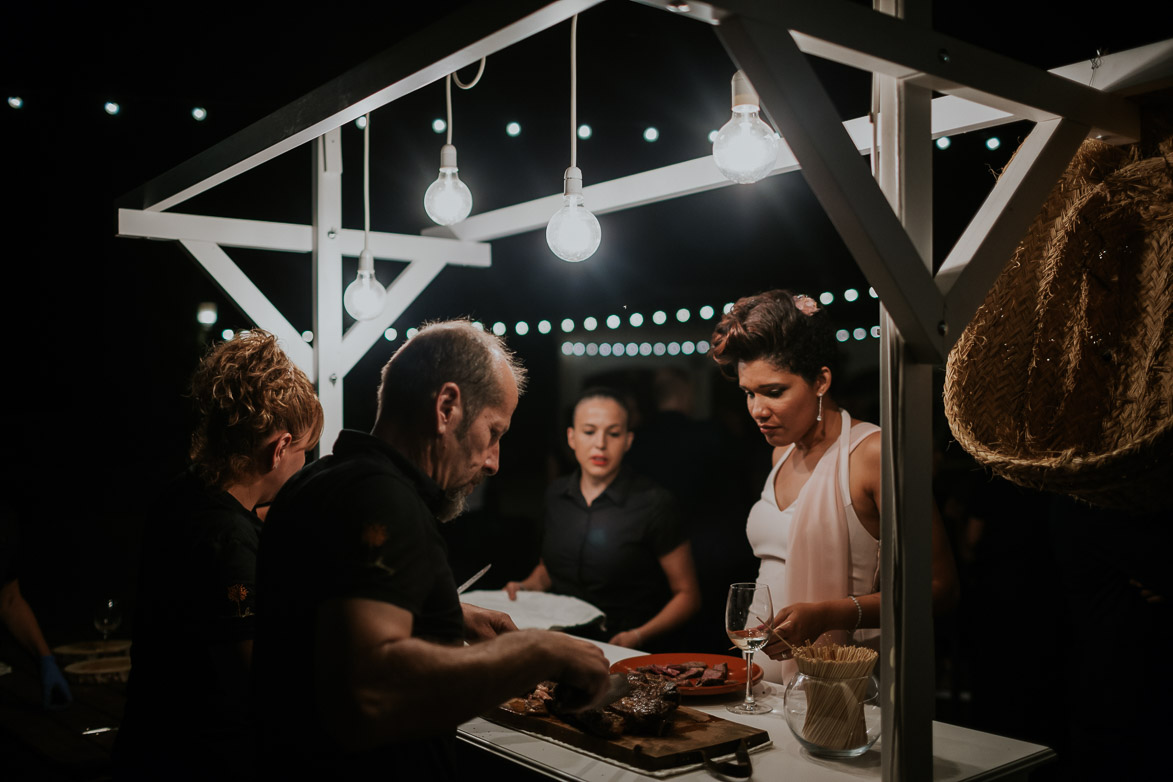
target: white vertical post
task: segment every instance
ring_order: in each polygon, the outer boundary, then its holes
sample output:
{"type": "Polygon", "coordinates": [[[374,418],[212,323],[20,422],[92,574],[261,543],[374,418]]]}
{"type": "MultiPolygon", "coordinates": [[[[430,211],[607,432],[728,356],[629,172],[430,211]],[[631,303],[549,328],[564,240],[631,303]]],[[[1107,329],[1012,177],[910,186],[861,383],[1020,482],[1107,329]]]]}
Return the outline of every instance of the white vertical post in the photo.
{"type": "MultiPolygon", "coordinates": [[[[931,591],[931,530],[932,365],[917,362],[885,310],[881,318],[881,422],[884,446],[882,485],[882,643],[881,654],[883,751],[882,778],[886,782],[926,782],[933,778],[932,723],[935,693],[934,654],[931,591]]],[[[928,269],[932,274],[931,92],[878,73],[874,77],[878,96],[877,176],[881,187],[928,269]]],[[[929,27],[929,3],[922,0],[875,0],[875,9],[929,27]]]]}
{"type": "Polygon", "coordinates": [[[342,316],[341,185],[342,163],[340,129],[334,128],[313,141],[313,176],[312,195],[314,203],[312,264],[313,300],[314,360],[318,393],[324,412],[324,425],[318,454],[329,454],[343,425],[343,421],[342,316]]]}

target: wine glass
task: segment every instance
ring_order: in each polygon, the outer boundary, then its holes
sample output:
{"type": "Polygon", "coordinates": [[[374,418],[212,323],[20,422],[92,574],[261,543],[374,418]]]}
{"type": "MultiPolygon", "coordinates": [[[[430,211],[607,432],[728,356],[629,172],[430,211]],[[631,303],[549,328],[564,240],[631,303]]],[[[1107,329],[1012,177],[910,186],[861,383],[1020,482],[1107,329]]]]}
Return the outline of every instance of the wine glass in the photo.
{"type": "Polygon", "coordinates": [[[102,633],[103,642],[107,641],[109,634],[120,626],[122,619],[122,612],[120,602],[115,599],[104,599],[98,603],[94,615],[94,625],[98,631],[102,633]]]}
{"type": "Polygon", "coordinates": [[[763,714],[773,711],[772,707],[755,701],[752,693],[753,681],[753,653],[768,642],[771,630],[770,623],[774,619],[769,586],[757,583],[735,583],[730,586],[726,605],[726,626],[728,635],[734,644],[743,651],[746,661],[746,689],[744,702],[726,707],[728,711],[739,714],[763,714]]]}

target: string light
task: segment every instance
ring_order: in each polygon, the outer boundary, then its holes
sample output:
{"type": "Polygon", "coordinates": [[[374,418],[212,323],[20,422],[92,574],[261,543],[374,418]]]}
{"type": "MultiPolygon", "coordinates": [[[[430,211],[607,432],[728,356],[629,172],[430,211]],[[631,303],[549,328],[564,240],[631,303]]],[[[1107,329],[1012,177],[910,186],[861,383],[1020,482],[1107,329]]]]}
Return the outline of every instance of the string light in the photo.
{"type": "Polygon", "coordinates": [[[578,17],[577,13],[572,19],[571,30],[571,162],[564,175],[564,197],[562,207],[551,217],[546,230],[547,243],[556,256],[568,262],[581,262],[595,253],[601,241],[601,229],[597,218],[583,206],[582,185],[582,171],[577,167],[576,144],[577,140],[576,93],[576,40],[578,17]]]}
{"type": "Polygon", "coordinates": [[[737,183],[746,184],[760,180],[772,171],[777,158],[778,138],[773,129],[759,118],[760,102],[758,95],[743,72],[739,70],[734,75],[732,81],[732,117],[718,132],[713,144],[713,158],[717,167],[725,178],[737,183]]]}
{"type": "Polygon", "coordinates": [[[345,289],[343,302],[345,310],[356,320],[372,320],[382,314],[386,297],[386,290],[375,276],[373,255],[369,248],[370,223],[369,194],[369,113],[367,119],[367,127],[363,129],[364,147],[364,246],[360,255],[356,279],[345,289]]]}
{"type": "MultiPolygon", "coordinates": [[[[447,117],[446,127],[448,139],[441,149],[441,159],[438,178],[427,188],[424,198],[425,211],[431,220],[440,225],[451,225],[462,221],[467,218],[471,211],[473,200],[471,192],[465,183],[458,177],[457,152],[452,142],[452,110],[451,87],[454,74],[446,75],[445,86],[447,117]]],[[[483,57],[478,72],[473,81],[466,86],[457,80],[458,86],[467,89],[475,86],[483,73],[485,61],[483,57]]]]}

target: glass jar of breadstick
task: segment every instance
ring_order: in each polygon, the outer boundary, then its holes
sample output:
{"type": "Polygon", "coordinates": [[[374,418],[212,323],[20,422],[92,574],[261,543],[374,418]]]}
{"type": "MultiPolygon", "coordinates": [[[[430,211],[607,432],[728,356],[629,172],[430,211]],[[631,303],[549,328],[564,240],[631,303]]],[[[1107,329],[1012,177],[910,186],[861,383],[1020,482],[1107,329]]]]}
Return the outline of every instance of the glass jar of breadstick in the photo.
{"type": "Polygon", "coordinates": [[[808,644],[794,649],[794,658],[800,671],[788,684],[785,692],[783,709],[787,723],[798,740],[811,754],[826,757],[854,757],[866,753],[880,737],[880,720],[879,682],[874,672],[877,653],[869,648],[834,644],[815,646],[808,644]]]}

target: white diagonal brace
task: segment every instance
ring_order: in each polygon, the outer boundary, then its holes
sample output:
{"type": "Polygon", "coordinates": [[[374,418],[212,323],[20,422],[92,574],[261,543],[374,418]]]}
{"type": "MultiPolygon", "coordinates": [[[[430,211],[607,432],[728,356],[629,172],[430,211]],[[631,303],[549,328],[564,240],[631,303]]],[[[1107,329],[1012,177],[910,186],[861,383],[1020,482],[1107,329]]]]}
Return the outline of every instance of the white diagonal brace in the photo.
{"type": "Polygon", "coordinates": [[[442,270],[446,264],[434,262],[416,261],[403,270],[387,288],[388,293],[383,312],[379,317],[369,321],[356,321],[347,331],[343,338],[340,364],[343,374],[348,373],[380,337],[385,330],[392,325],[442,270]]]}
{"type": "Polygon", "coordinates": [[[936,274],[937,286],[945,296],[946,350],[952,347],[982,302],[1060,176],[1087,135],[1087,126],[1065,120],[1050,120],[1037,125],[1019,148],[990,193],[936,274]]]}
{"type": "Polygon", "coordinates": [[[209,274],[213,279],[258,327],[265,329],[277,336],[283,349],[294,363],[314,382],[314,371],[312,349],[304,341],[299,333],[224,251],[217,245],[208,241],[181,240],[180,244],[209,274]]]}
{"type": "Polygon", "coordinates": [[[978,102],[1036,121],[1064,116],[1087,125],[1117,144],[1139,139],[1139,111],[1124,98],[1064,79],[1004,56],[844,0],[721,0],[720,6],[735,15],[768,24],[780,31],[790,29],[803,52],[978,102]]]}
{"type": "Polygon", "coordinates": [[[718,28],[718,34],[738,66],[746,72],[762,100],[762,108],[785,137],[802,166],[804,176],[848,248],[898,326],[912,351],[924,360],[944,361],[944,354],[937,326],[941,319],[943,299],[921,257],[844,130],[835,109],[809,63],[786,32],[732,16],[718,28]]]}
{"type": "MultiPolygon", "coordinates": [[[[169,240],[207,241],[223,246],[304,253],[312,252],[314,227],[305,225],[166,212],[118,209],[119,236],[169,240]]],[[[488,267],[491,263],[491,247],[486,244],[404,234],[372,232],[370,248],[376,259],[435,262],[469,266],[488,267]]],[[[363,248],[363,231],[343,228],[338,234],[342,256],[357,257],[363,248]]]]}
{"type": "Polygon", "coordinates": [[[561,22],[602,0],[495,0],[491,2],[468,3],[438,23],[423,30],[181,164],[125,196],[121,205],[155,211],[167,210],[207,190],[441,78],[561,22]]]}

